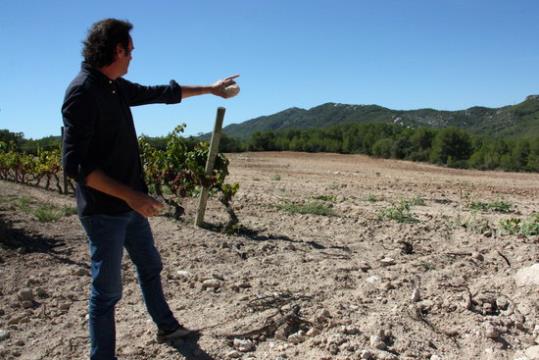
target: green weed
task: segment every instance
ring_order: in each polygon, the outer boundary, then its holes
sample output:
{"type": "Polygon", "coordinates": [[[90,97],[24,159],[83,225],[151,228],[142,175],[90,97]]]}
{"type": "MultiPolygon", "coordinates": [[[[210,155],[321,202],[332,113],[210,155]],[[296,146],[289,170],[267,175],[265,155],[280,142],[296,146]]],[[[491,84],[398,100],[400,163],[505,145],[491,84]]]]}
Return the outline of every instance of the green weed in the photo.
{"type": "Polygon", "coordinates": [[[407,200],[411,206],[425,206],[425,201],[421,196],[417,195],[416,196],[412,198],[407,200]]]}
{"type": "Polygon", "coordinates": [[[18,211],[21,211],[34,217],[40,222],[54,222],[65,216],[69,216],[77,214],[77,211],[76,207],[66,206],[59,207],[49,203],[40,202],[28,196],[22,196],[20,197],[14,197],[12,200],[15,207],[18,211]]]}
{"type": "Polygon", "coordinates": [[[26,213],[30,213],[31,211],[31,207],[29,206],[33,203],[33,199],[30,199],[32,198],[25,196],[23,196],[19,198],[18,197],[15,203],[16,207],[20,209],[22,211],[26,213]]]}
{"type": "Polygon", "coordinates": [[[400,202],[384,209],[378,210],[378,216],[379,220],[393,220],[399,223],[416,223],[419,221],[414,215],[411,211],[411,206],[409,202],[405,200],[401,200],[400,202]]]}
{"type": "Polygon", "coordinates": [[[523,220],[516,218],[503,219],[499,223],[499,225],[504,232],[511,235],[522,235],[527,237],[539,235],[539,213],[534,213],[527,218],[523,220]]]}
{"type": "Polygon", "coordinates": [[[478,211],[491,212],[508,213],[512,212],[512,204],[509,203],[503,200],[497,200],[492,202],[483,202],[479,201],[471,202],[469,206],[470,209],[478,211]]]}
{"type": "Polygon", "coordinates": [[[36,209],[32,212],[39,222],[54,222],[58,220],[65,215],[62,209],[49,204],[41,205],[36,209]]]}
{"type": "Polygon", "coordinates": [[[337,199],[335,195],[317,195],[319,196],[314,196],[313,199],[318,200],[329,202],[336,202],[337,199]]]}

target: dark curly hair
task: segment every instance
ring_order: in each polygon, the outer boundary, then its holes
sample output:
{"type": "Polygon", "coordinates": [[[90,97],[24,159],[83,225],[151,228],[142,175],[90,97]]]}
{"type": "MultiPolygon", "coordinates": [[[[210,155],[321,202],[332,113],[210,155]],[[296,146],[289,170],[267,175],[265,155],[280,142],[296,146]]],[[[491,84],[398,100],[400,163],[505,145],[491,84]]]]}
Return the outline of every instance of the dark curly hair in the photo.
{"type": "Polygon", "coordinates": [[[88,32],[87,38],[83,42],[82,56],[84,57],[84,61],[94,67],[98,68],[112,64],[114,62],[115,50],[119,43],[127,52],[130,39],[129,31],[134,27],[130,22],[109,18],[94,23],[88,32]]]}

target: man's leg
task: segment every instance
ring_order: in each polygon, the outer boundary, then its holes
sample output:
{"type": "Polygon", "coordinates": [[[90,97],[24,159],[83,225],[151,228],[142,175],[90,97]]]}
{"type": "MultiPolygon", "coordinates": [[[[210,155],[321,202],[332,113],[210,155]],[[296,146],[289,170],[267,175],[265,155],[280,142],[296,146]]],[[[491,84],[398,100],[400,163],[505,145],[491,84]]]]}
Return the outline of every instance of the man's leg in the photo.
{"type": "Polygon", "coordinates": [[[89,328],[91,344],[91,352],[90,359],[95,360],[115,360],[115,304],[120,300],[122,293],[121,266],[126,227],[129,217],[125,215],[121,216],[95,215],[80,218],[88,236],[91,259],[91,272],[92,280],[89,304],[89,328]]]}
{"type": "Polygon", "coordinates": [[[166,301],[163,293],[160,275],[162,268],[162,264],[160,256],[154,244],[154,240],[148,220],[136,212],[132,212],[131,218],[127,228],[125,246],[137,270],[139,283],[147,310],[159,329],[165,333],[175,330],[180,325],[174,317],[166,301]]]}

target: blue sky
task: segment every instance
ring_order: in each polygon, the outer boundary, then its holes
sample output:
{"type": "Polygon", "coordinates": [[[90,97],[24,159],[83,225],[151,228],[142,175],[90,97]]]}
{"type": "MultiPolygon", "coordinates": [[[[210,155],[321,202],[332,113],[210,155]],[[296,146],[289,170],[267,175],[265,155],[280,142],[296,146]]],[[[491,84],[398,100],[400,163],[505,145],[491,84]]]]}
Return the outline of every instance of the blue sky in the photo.
{"type": "Polygon", "coordinates": [[[528,95],[539,93],[539,0],[371,0],[250,1],[242,0],[216,1],[160,1],[0,0],[0,127],[19,132],[33,138],[59,134],[61,123],[60,109],[66,86],[79,70],[81,43],[92,23],[106,17],[125,18],[134,24],[132,35],[136,46],[127,79],[144,84],[161,84],[175,78],[180,84],[206,84],[239,72],[240,96],[227,100],[206,96],[187,99],[180,105],[152,105],[133,109],[138,132],[154,136],[167,134],[179,123],[187,123],[186,135],[212,130],[216,106],[226,106],[225,125],[280,111],[290,107],[308,108],[328,102],[356,104],[376,104],[395,109],[430,108],[456,110],[478,105],[493,107],[518,103],[528,95]]]}

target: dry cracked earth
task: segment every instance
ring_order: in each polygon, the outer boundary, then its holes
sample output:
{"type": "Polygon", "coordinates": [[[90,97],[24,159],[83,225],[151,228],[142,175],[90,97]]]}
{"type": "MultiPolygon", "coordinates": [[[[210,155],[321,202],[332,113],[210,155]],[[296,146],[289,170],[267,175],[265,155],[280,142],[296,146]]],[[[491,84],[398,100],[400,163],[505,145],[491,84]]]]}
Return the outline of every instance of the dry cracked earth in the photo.
{"type": "MultiPolygon", "coordinates": [[[[124,286],[123,297],[116,309],[118,358],[122,360],[165,359],[468,359],[539,359],[539,238],[533,213],[538,212],[539,175],[448,169],[425,164],[375,159],[357,155],[286,153],[248,153],[227,155],[231,161],[229,181],[241,183],[233,204],[242,225],[229,235],[216,230],[228,217],[218,201],[210,199],[206,213],[207,229],[193,227],[197,200],[185,199],[186,214],[180,222],[161,215],[150,220],[164,264],[162,280],[170,306],[184,325],[200,330],[195,336],[168,345],[155,342],[155,329],[144,308],[133,267],[126,255],[123,268],[124,286]]],[[[32,187],[0,181],[0,359],[87,359],[89,348],[87,336],[87,298],[90,282],[86,239],[73,208],[74,198],[32,187]]]]}

